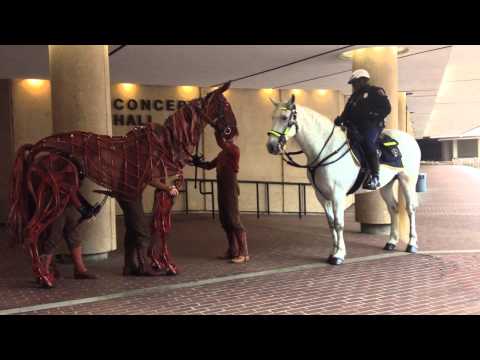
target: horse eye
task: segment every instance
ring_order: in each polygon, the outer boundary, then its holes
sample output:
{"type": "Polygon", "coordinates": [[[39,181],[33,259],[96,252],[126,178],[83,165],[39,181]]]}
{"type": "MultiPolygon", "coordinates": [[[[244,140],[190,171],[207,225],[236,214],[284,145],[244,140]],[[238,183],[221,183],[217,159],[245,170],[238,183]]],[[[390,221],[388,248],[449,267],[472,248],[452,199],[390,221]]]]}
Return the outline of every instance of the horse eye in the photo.
{"type": "Polygon", "coordinates": [[[282,121],[286,121],[288,119],[286,115],[282,115],[281,118],[282,121]]]}

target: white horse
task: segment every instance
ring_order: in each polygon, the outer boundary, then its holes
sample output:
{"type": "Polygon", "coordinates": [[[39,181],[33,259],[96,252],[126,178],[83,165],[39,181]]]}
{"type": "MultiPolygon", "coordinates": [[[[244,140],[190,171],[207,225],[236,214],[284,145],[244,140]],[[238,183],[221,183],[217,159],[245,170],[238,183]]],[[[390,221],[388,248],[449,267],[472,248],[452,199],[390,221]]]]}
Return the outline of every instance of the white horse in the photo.
{"type": "MultiPolygon", "coordinates": [[[[307,158],[309,167],[316,170],[307,171],[309,180],[315,188],[316,196],[324,208],[333,240],[333,249],[328,260],[331,265],[340,265],[345,261],[346,249],[343,235],[344,223],[345,197],[356,181],[360,168],[359,164],[346,143],[347,137],[341,127],[335,127],[332,121],[326,117],[306,107],[295,105],[295,99],[293,95],[287,103],[278,102],[271,100],[275,107],[272,117],[273,125],[268,137],[267,148],[270,154],[278,155],[283,153],[288,140],[294,138],[307,158]],[[315,168],[319,163],[323,164],[315,168]]],[[[393,187],[394,181],[398,179],[401,190],[406,200],[406,208],[410,222],[409,242],[406,251],[412,253],[417,251],[417,237],[415,221],[415,210],[418,205],[416,190],[416,184],[420,168],[421,153],[418,144],[412,136],[399,130],[387,130],[383,132],[398,141],[402,156],[403,168],[396,168],[380,165],[380,182],[382,186],[380,190],[382,197],[387,205],[391,220],[391,228],[390,237],[384,249],[390,251],[394,250],[399,240],[399,225],[397,216],[398,210],[398,203],[394,195],[393,187]]],[[[361,189],[355,193],[362,193],[371,191],[361,189]]]]}

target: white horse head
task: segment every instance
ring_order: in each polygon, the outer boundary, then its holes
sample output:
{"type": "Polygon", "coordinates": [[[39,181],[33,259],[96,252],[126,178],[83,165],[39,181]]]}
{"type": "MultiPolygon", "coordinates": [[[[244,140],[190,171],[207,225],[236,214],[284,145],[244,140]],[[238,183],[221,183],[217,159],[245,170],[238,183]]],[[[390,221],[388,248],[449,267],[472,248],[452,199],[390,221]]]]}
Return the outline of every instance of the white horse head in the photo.
{"type": "Polygon", "coordinates": [[[289,139],[295,136],[298,128],[296,117],[295,97],[292,95],[288,102],[278,102],[270,98],[270,100],[274,106],[274,111],[272,115],[273,123],[272,128],[268,133],[267,149],[271,155],[277,155],[282,153],[289,139]]]}

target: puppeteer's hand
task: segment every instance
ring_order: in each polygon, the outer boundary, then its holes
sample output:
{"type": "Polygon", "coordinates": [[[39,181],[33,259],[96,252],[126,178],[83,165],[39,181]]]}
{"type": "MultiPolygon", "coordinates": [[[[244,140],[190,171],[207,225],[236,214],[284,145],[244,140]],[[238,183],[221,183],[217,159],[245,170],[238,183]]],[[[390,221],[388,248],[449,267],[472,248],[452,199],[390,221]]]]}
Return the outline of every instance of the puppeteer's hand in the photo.
{"type": "Polygon", "coordinates": [[[191,165],[194,166],[200,167],[205,164],[205,162],[203,156],[192,155],[191,165]]]}
{"type": "Polygon", "coordinates": [[[175,186],[171,186],[169,189],[169,194],[173,197],[175,197],[179,195],[179,191],[178,190],[175,186]]]}

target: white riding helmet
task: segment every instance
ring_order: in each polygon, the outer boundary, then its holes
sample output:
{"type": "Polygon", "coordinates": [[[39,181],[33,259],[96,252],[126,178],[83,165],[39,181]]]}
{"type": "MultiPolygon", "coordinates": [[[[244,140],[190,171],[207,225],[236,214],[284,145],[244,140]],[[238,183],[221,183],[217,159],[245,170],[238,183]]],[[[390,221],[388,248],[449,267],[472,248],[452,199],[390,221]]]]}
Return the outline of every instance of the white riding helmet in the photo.
{"type": "Polygon", "coordinates": [[[355,80],[362,78],[365,78],[370,79],[370,75],[369,75],[368,71],[367,71],[363,69],[359,69],[355,71],[354,71],[351,76],[349,81],[348,84],[350,84],[355,80]]]}

